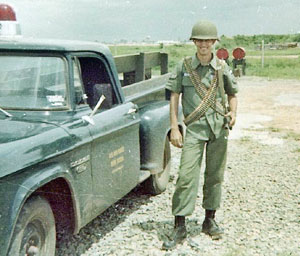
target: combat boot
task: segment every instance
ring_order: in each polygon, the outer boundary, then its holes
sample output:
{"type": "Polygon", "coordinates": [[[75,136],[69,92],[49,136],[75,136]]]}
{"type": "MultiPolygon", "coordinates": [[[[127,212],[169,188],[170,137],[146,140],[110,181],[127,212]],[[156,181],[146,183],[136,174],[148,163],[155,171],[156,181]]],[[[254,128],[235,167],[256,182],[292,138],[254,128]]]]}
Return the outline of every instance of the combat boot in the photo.
{"type": "Polygon", "coordinates": [[[174,229],[171,235],[169,240],[164,242],[162,246],[162,249],[165,250],[170,250],[175,248],[177,244],[182,243],[185,239],[187,237],[187,233],[185,223],[185,216],[175,216],[175,222],[174,229]]]}
{"type": "Polygon", "coordinates": [[[212,239],[219,239],[221,238],[223,233],[224,233],[223,229],[218,226],[214,218],[215,218],[215,210],[206,210],[206,214],[205,219],[202,225],[202,232],[212,237],[212,239]]]}

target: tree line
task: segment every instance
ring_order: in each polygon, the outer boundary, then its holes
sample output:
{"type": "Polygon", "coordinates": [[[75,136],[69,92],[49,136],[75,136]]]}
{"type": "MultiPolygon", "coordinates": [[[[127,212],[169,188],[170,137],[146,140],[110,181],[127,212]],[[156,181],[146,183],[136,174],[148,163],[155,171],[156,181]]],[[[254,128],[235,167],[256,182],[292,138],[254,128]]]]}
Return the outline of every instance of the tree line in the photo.
{"type": "Polygon", "coordinates": [[[248,36],[246,35],[237,35],[232,37],[228,37],[224,35],[223,34],[220,38],[220,47],[229,48],[231,48],[237,45],[242,45],[243,47],[247,47],[251,48],[261,44],[263,39],[265,44],[281,44],[295,42],[300,42],[300,33],[296,34],[286,34],[282,35],[266,34],[248,36]]]}

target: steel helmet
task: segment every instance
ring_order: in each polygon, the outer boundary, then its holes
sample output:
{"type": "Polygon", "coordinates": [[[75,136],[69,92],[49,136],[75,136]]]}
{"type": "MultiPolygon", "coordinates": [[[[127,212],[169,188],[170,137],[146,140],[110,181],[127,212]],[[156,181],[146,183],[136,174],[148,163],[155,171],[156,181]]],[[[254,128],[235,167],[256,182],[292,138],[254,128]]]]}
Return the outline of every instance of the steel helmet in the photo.
{"type": "Polygon", "coordinates": [[[217,29],[215,25],[212,22],[204,20],[201,20],[194,24],[191,35],[190,40],[195,39],[214,39],[218,40],[217,29]]]}

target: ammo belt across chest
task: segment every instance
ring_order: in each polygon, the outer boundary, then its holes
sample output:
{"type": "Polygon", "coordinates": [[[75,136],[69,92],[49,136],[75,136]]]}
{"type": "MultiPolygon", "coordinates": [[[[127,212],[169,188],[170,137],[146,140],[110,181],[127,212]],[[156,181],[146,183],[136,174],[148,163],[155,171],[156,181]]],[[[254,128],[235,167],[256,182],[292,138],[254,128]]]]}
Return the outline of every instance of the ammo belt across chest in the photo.
{"type": "Polygon", "coordinates": [[[209,108],[211,108],[223,116],[225,115],[225,108],[220,102],[216,101],[216,96],[218,85],[220,81],[218,71],[216,71],[212,80],[210,88],[206,88],[206,86],[201,82],[201,78],[196,71],[192,69],[191,64],[191,58],[184,58],[184,64],[187,72],[189,73],[191,81],[194,86],[197,93],[202,100],[198,107],[183,120],[186,126],[195,121],[201,118],[209,108]]]}

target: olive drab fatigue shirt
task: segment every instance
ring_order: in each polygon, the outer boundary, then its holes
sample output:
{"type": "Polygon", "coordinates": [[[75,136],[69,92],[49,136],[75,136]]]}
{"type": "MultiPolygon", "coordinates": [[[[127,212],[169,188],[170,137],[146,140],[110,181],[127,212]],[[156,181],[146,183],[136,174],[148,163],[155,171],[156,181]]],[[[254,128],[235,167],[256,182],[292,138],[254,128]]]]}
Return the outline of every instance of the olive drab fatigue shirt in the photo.
{"type": "MultiPolygon", "coordinates": [[[[182,60],[178,64],[174,72],[173,72],[166,85],[166,89],[176,93],[182,93],[182,104],[184,117],[187,117],[201,103],[201,99],[197,93],[191,80],[189,74],[186,70],[182,60]]],[[[214,54],[209,65],[202,66],[196,54],[192,58],[191,66],[200,75],[202,83],[208,88],[211,86],[211,82],[214,76],[215,70],[222,68],[223,70],[223,79],[225,94],[230,95],[235,95],[238,91],[238,87],[235,79],[231,71],[226,63],[221,67],[220,62],[214,54]]],[[[193,134],[197,139],[204,140],[209,140],[212,131],[217,139],[224,128],[224,117],[211,108],[209,108],[203,117],[187,126],[188,132],[193,134]]],[[[222,95],[218,87],[216,100],[222,103],[222,95]]]]}

